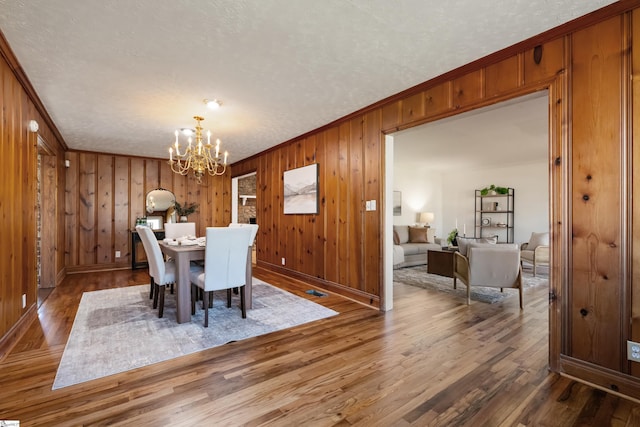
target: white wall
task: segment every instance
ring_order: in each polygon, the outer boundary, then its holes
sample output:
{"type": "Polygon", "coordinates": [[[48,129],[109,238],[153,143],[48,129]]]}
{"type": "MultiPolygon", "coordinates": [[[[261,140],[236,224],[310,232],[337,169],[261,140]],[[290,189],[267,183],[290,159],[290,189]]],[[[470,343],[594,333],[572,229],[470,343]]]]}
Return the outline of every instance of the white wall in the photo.
{"type": "Polygon", "coordinates": [[[435,217],[434,221],[429,225],[436,230],[436,235],[442,238],[442,188],[442,173],[431,171],[426,168],[414,167],[408,167],[396,164],[394,167],[393,187],[394,191],[401,191],[402,195],[402,216],[393,216],[393,221],[394,225],[410,225],[415,224],[419,221],[418,214],[421,212],[433,212],[435,217]]]}
{"type": "Polygon", "coordinates": [[[514,241],[520,243],[528,241],[531,232],[549,231],[549,221],[548,165],[546,161],[536,163],[505,166],[473,170],[468,169],[452,172],[436,172],[425,169],[411,168],[396,164],[394,168],[393,190],[402,191],[402,215],[393,217],[393,225],[412,224],[418,222],[417,213],[424,211],[434,212],[435,220],[431,225],[435,228],[437,237],[446,237],[458,222],[459,234],[463,234],[465,226],[467,236],[474,236],[474,190],[493,184],[497,186],[511,187],[515,189],[514,202],[514,241]]]}
{"type": "Polygon", "coordinates": [[[454,228],[456,219],[458,220],[458,230],[461,235],[465,224],[468,237],[473,235],[475,189],[481,189],[492,184],[499,186],[514,188],[514,241],[520,243],[528,241],[531,232],[549,231],[549,209],[548,166],[546,162],[540,163],[513,165],[497,168],[474,170],[467,170],[463,172],[443,174],[443,194],[446,195],[443,205],[443,227],[447,232],[454,228]]]}

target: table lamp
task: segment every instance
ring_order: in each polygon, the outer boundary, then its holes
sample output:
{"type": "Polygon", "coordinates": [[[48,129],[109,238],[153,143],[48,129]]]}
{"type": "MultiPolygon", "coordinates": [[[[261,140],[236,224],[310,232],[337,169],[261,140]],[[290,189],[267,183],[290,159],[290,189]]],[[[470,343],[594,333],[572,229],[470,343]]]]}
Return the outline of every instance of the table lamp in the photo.
{"type": "Polygon", "coordinates": [[[425,227],[430,227],[429,223],[433,222],[434,220],[434,213],[432,212],[422,212],[420,215],[420,223],[424,224],[425,227]]]}

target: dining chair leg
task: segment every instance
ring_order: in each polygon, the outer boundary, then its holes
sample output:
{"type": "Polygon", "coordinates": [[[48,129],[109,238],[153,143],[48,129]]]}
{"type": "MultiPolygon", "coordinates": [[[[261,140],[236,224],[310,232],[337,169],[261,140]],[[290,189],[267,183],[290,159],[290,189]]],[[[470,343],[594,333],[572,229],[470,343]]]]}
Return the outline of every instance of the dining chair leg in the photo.
{"type": "Polygon", "coordinates": [[[230,308],[231,306],[231,289],[227,289],[227,307],[230,308]]]}
{"type": "Polygon", "coordinates": [[[150,297],[148,298],[152,299],[154,294],[154,281],[153,277],[150,277],[150,297]]]}
{"type": "Polygon", "coordinates": [[[195,315],[195,311],[196,301],[198,290],[197,286],[193,284],[191,284],[191,314],[194,315],[195,315]]]}
{"type": "Polygon", "coordinates": [[[246,286],[242,286],[241,288],[240,286],[240,293],[241,305],[242,317],[243,319],[246,318],[246,311],[245,292],[246,286]]]}
{"type": "Polygon", "coordinates": [[[159,312],[158,317],[161,318],[163,317],[163,313],[165,296],[165,290],[166,286],[161,286],[163,287],[159,287],[158,292],[160,293],[159,298],[159,312]]]}
{"type": "Polygon", "coordinates": [[[209,302],[210,292],[205,291],[203,295],[203,307],[205,311],[205,314],[204,327],[208,327],[209,302]]]}
{"type": "Polygon", "coordinates": [[[155,284],[154,285],[154,293],[153,304],[153,308],[156,309],[158,307],[159,285],[155,284]]]}

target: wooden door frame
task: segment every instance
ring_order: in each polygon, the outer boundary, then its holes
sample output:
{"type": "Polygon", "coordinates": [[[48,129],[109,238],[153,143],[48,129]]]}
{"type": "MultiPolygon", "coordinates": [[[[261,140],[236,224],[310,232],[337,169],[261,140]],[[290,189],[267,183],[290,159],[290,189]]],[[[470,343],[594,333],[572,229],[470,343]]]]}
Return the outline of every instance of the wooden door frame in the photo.
{"type": "Polygon", "coordinates": [[[40,253],[39,260],[40,260],[37,278],[38,288],[52,288],[56,286],[57,282],[56,266],[57,254],[55,253],[57,234],[57,222],[54,215],[53,221],[50,221],[51,217],[43,213],[43,205],[42,195],[47,194],[51,195],[54,212],[58,212],[57,183],[58,169],[54,167],[54,176],[52,180],[52,184],[55,188],[42,187],[49,184],[42,172],[42,164],[45,157],[51,159],[51,163],[55,165],[58,163],[56,154],[41,135],[37,133],[37,155],[43,159],[36,167],[40,178],[39,191],[40,203],[38,203],[40,227],[41,233],[37,243],[39,247],[40,253]],[[45,265],[44,261],[49,258],[43,256],[44,249],[48,250],[54,247],[53,261],[53,265],[45,265]],[[43,272],[47,269],[52,272],[51,283],[46,283],[44,287],[42,281],[43,272]],[[51,242],[44,238],[44,233],[42,232],[45,228],[50,231],[46,234],[54,236],[51,242]]]}
{"type": "Polygon", "coordinates": [[[425,120],[421,120],[387,130],[382,131],[381,140],[385,147],[381,151],[384,157],[384,170],[382,187],[384,212],[382,216],[383,230],[383,255],[384,262],[381,280],[382,286],[380,309],[384,311],[392,309],[394,303],[388,299],[392,298],[393,280],[392,241],[390,241],[392,221],[389,217],[391,179],[387,179],[389,168],[389,162],[393,162],[393,154],[389,152],[388,144],[393,144],[391,137],[393,133],[496,104],[537,92],[546,91],[548,102],[548,132],[549,214],[550,250],[551,254],[549,272],[549,293],[556,298],[550,298],[549,311],[549,366],[552,371],[559,372],[562,337],[562,330],[568,307],[567,295],[569,255],[567,250],[570,237],[569,232],[569,202],[563,205],[563,200],[569,200],[571,184],[569,170],[569,127],[561,125],[567,122],[568,114],[568,86],[565,81],[565,73],[560,73],[553,78],[509,92],[501,96],[475,103],[464,108],[449,111],[425,120]]]}

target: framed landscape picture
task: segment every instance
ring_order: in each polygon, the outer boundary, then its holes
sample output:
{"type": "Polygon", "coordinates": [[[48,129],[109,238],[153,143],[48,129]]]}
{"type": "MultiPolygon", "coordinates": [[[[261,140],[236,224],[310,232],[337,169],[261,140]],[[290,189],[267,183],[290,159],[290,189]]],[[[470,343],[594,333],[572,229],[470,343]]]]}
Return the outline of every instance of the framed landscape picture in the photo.
{"type": "Polygon", "coordinates": [[[318,163],[290,170],[284,172],[284,214],[318,214],[318,163]]]}
{"type": "Polygon", "coordinates": [[[402,196],[401,191],[394,191],[393,194],[393,215],[396,216],[400,216],[402,215],[402,211],[401,207],[402,203],[402,196]]]}

